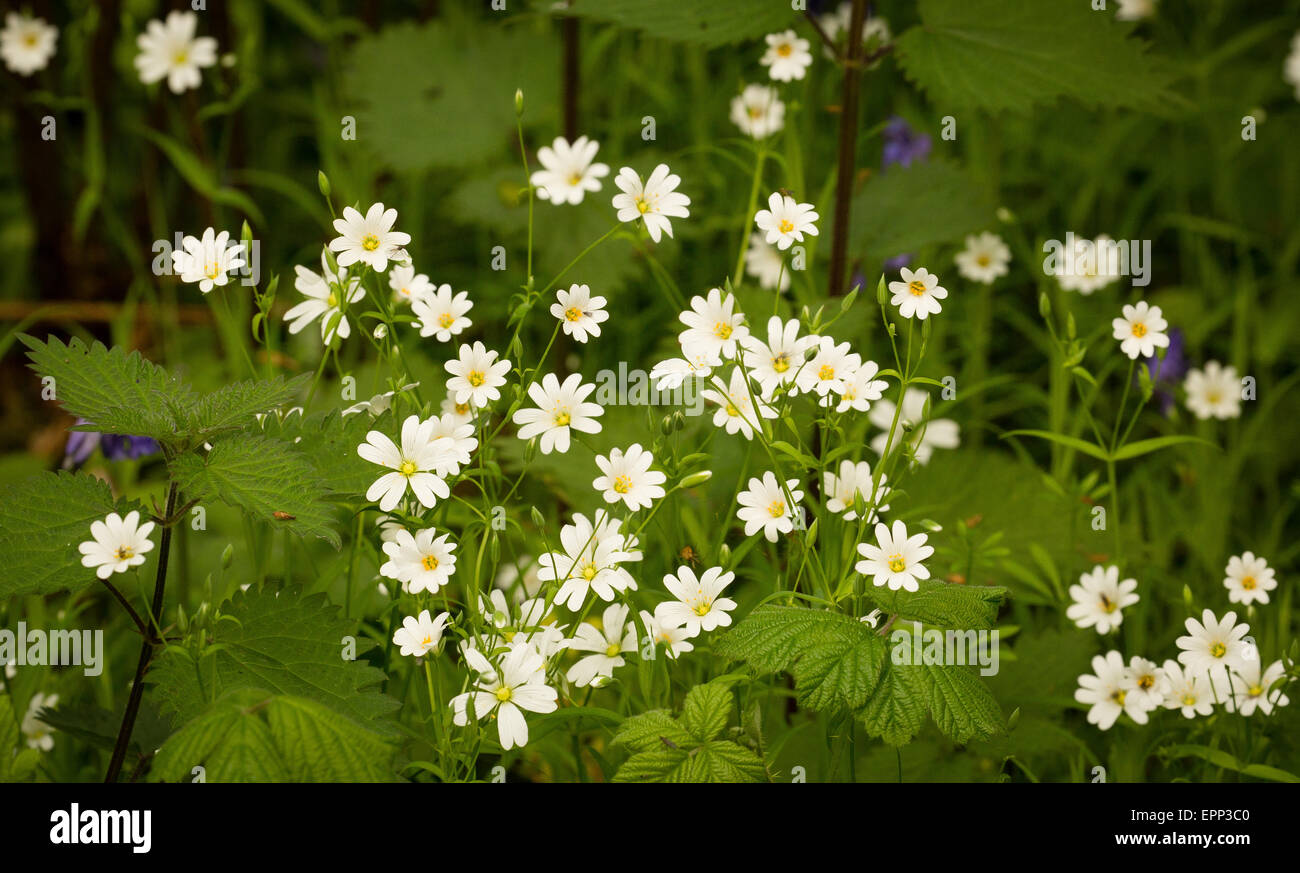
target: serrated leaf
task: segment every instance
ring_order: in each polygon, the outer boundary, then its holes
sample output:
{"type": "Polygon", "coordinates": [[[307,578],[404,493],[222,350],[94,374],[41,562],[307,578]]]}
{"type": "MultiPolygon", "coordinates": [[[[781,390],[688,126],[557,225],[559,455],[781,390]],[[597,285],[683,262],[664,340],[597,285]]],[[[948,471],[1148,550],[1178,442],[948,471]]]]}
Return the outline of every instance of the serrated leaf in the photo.
{"type": "Polygon", "coordinates": [[[106,482],[87,473],[45,472],[3,488],[0,493],[0,600],[23,594],[47,594],[59,591],[81,589],[97,581],[95,571],[82,565],[78,544],[91,539],[90,524],[115,511],[125,514],[136,504],[115,501],[106,482]]]}
{"type": "Polygon", "coordinates": [[[234,690],[256,688],[271,693],[312,699],[382,733],[392,729],[382,720],[400,705],[377,689],[385,674],[361,660],[343,660],[343,638],[356,638],[360,654],[364,648],[355,622],[348,620],[321,594],[304,597],[297,587],[278,592],[262,588],[240,592],[222,608],[222,614],[235,620],[219,622],[213,642],[196,663],[187,650],[169,647],[156,658],[147,676],[165,710],[176,714],[182,723],[196,718],[213,701],[234,690]]]}
{"type": "Polygon", "coordinates": [[[137,352],[127,354],[119,348],[108,348],[97,341],[89,346],[75,337],[66,344],[51,335],[46,343],[26,335],[18,338],[28,347],[31,367],[43,376],[53,378],[55,399],[71,414],[85,419],[101,432],[150,437],[165,444],[174,441],[181,428],[177,413],[190,407],[197,397],[192,390],[162,368],[146,360],[137,352]]]}
{"type": "Polygon", "coordinates": [[[857,715],[869,736],[878,737],[887,743],[897,746],[904,746],[917,735],[923,726],[929,711],[926,690],[918,671],[914,668],[897,666],[887,659],[881,681],[866,705],[857,715]]]}
{"type": "Polygon", "coordinates": [[[985,739],[1003,732],[1005,724],[1000,708],[987,687],[981,682],[973,668],[959,665],[923,665],[915,668],[919,670],[928,687],[928,703],[931,715],[940,730],[957,743],[964,744],[973,739],[985,739]]]}
{"type": "Polygon", "coordinates": [[[673,41],[694,43],[715,47],[761,37],[765,34],[784,30],[794,25],[797,20],[789,4],[764,0],[710,0],[706,2],[683,2],[679,0],[572,0],[564,12],[642,31],[647,35],[673,41]]]}
{"type": "Polygon", "coordinates": [[[918,592],[890,591],[883,587],[872,587],[866,591],[867,596],[878,606],[897,613],[902,619],[918,621],[939,627],[966,629],[985,629],[994,627],[1000,605],[1005,599],[1008,591],[1005,587],[947,583],[932,579],[918,581],[918,592]]]}
{"type": "Polygon", "coordinates": [[[314,481],[328,493],[353,496],[364,493],[380,472],[376,466],[358,455],[356,450],[371,429],[387,433],[398,428],[391,424],[392,416],[388,412],[376,419],[365,413],[343,415],[338,410],[325,413],[316,413],[305,417],[299,414],[289,415],[282,419],[268,417],[261,422],[264,435],[287,442],[294,451],[311,463],[315,471],[314,481]]]}
{"type": "Polygon", "coordinates": [[[688,693],[684,701],[681,724],[698,742],[705,743],[711,740],[724,730],[727,725],[732,706],[732,695],[724,683],[707,683],[693,687],[688,693]]]}
{"type": "Polygon", "coordinates": [[[205,457],[191,452],[176,458],[172,464],[172,473],[187,500],[217,499],[243,510],[251,517],[265,523],[286,528],[303,537],[316,536],[324,538],[337,548],[341,541],[333,526],[335,520],[330,506],[324,502],[324,490],[316,480],[316,467],[286,443],[260,436],[242,435],[215,444],[205,457]]]}
{"type": "Polygon", "coordinates": [[[1166,88],[1173,78],[1156,59],[1145,53],[1143,44],[1127,36],[1131,28],[1115,22],[1109,12],[1093,10],[1088,3],[1075,0],[920,0],[920,24],[903,33],[895,42],[899,61],[908,78],[920,86],[942,108],[1025,111],[1065,96],[1088,106],[1150,107],[1171,98],[1166,88]]]}
{"type": "Polygon", "coordinates": [[[255,425],[257,415],[266,413],[295,399],[300,389],[307,384],[310,376],[304,374],[287,381],[280,376],[267,380],[251,380],[233,383],[200,398],[188,411],[187,426],[196,439],[205,440],[217,434],[231,430],[238,430],[255,425]]]}
{"type": "Polygon", "coordinates": [[[672,748],[669,744],[680,747],[691,744],[692,738],[689,732],[666,710],[653,710],[627,718],[614,737],[614,743],[623,745],[636,752],[646,751],[657,747],[672,748]]]}
{"type": "Polygon", "coordinates": [[[906,167],[894,166],[871,177],[853,199],[850,226],[854,248],[877,258],[889,258],[904,252],[915,252],[929,245],[960,242],[964,236],[987,228],[993,220],[993,206],[988,194],[952,163],[936,160],[906,167]]]}

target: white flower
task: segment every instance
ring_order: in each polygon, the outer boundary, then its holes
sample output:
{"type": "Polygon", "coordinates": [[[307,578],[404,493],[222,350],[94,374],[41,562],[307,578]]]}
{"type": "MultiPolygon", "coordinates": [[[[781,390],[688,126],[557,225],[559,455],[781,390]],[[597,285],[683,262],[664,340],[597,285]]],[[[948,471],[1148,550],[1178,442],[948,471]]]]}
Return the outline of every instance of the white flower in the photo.
{"type": "Polygon", "coordinates": [[[626,664],[621,653],[637,651],[635,623],[626,620],[629,611],[628,607],[620,603],[613,603],[603,611],[600,631],[591,623],[584,622],[578,626],[567,648],[573,650],[592,653],[574,663],[566,674],[567,680],[580,688],[597,682],[598,678],[611,678],[613,670],[626,664]]]}
{"type": "Polygon", "coordinates": [[[1167,325],[1159,306],[1150,306],[1144,301],[1140,301],[1136,304],[1122,306],[1123,317],[1112,319],[1113,335],[1114,339],[1121,340],[1121,351],[1135,361],[1138,357],[1154,357],[1156,347],[1168,347],[1169,337],[1163,332],[1167,325]]]}
{"type": "Polygon", "coordinates": [[[1074,236],[1073,252],[1066,252],[1053,269],[1063,291],[1076,291],[1086,296],[1117,279],[1119,267],[1118,254],[1114,241],[1103,233],[1094,240],[1074,236]]]}
{"type": "Polygon", "coordinates": [[[434,291],[427,292],[412,301],[412,312],[419,320],[416,326],[420,328],[420,335],[424,337],[435,336],[438,341],[446,342],[472,325],[472,321],[464,315],[473,307],[473,302],[468,299],[468,292],[462,291],[454,294],[451,285],[443,284],[434,291]]]}
{"type": "Polygon", "coordinates": [[[441,612],[435,619],[431,619],[429,610],[421,610],[418,617],[405,616],[402,627],[395,631],[392,640],[394,644],[399,645],[401,656],[421,657],[431,652],[437,653],[440,648],[443,635],[450,618],[449,612],[441,612]]]}
{"type": "Polygon", "coordinates": [[[759,210],[755,215],[755,222],[759,230],[766,233],[765,242],[776,245],[782,252],[789,249],[794,242],[802,242],[805,234],[812,236],[819,235],[815,223],[819,217],[812,204],[801,203],[776,191],[769,196],[768,209],[759,210]]]}
{"type": "Polygon", "coordinates": [[[1246,551],[1241,555],[1231,557],[1225,569],[1224,587],[1228,589],[1230,602],[1247,605],[1253,602],[1266,604],[1270,601],[1268,592],[1277,587],[1274,570],[1268,566],[1267,560],[1262,557],[1256,557],[1252,551],[1246,551]]]}
{"type": "Polygon", "coordinates": [[[749,336],[749,331],[744,325],[744,314],[735,310],[736,302],[730,292],[724,296],[720,289],[714,288],[705,296],[694,296],[690,302],[691,310],[679,313],[679,320],[688,327],[679,334],[679,341],[688,359],[703,357],[718,363],[723,357],[734,358],[737,353],[737,346],[749,336]]]}
{"type": "MultiPolygon", "coordinates": [[[[861,495],[866,506],[871,506],[874,485],[870,465],[864,461],[856,463],[846,459],[841,462],[838,475],[828,471],[824,473],[824,490],[827,497],[827,509],[836,513],[842,513],[847,521],[859,519],[855,507],[857,495],[861,495]]],[[[889,510],[890,506],[886,503],[890,490],[886,485],[888,477],[882,474],[876,490],[876,511],[871,511],[867,523],[876,523],[879,514],[889,510]]]]}
{"type": "Polygon", "coordinates": [[[805,364],[801,364],[796,380],[797,387],[804,392],[814,392],[819,396],[825,398],[824,405],[832,405],[833,399],[828,394],[842,395],[848,380],[861,365],[861,356],[851,351],[848,341],[837,345],[832,337],[822,336],[816,339],[816,355],[805,364]]]}
{"type": "Polygon", "coordinates": [[[152,520],[139,525],[139,511],[132,511],[123,518],[116,513],[110,513],[104,520],[91,522],[90,531],[93,539],[80,543],[79,552],[83,555],[82,566],[95,568],[98,579],[106,579],[114,573],[126,572],[130,568],[145,563],[145,554],[152,550],[154,544],[148,539],[156,524],[152,520]]]}
{"type": "Polygon", "coordinates": [[[1170,688],[1169,680],[1163,669],[1154,662],[1138,656],[1134,656],[1130,659],[1129,670],[1130,693],[1136,697],[1135,703],[1148,711],[1161,707],[1170,688]]]}
{"type": "Polygon", "coordinates": [[[573,284],[567,291],[562,289],[557,291],[557,302],[550,306],[550,313],[559,320],[565,333],[582,343],[586,343],[589,336],[600,336],[601,330],[599,325],[608,319],[609,315],[604,309],[607,300],[602,296],[591,297],[589,285],[573,284]]]}
{"type": "Polygon", "coordinates": [[[557,205],[581,203],[587,192],[598,192],[602,186],[599,180],[608,175],[609,167],[602,163],[592,163],[599,148],[599,143],[581,135],[571,145],[564,137],[557,137],[551,146],[542,146],[538,152],[538,159],[544,169],[532,173],[531,184],[537,188],[537,196],[541,199],[548,200],[557,205]]]}
{"type": "Polygon", "coordinates": [[[401,432],[401,449],[397,447],[389,437],[378,431],[368,431],[365,443],[358,446],[357,454],[366,460],[395,471],[383,475],[370,486],[365,497],[369,501],[378,501],[382,512],[391,512],[402,498],[408,485],[420,504],[431,509],[439,498],[447,498],[451,492],[445,481],[433,471],[445,465],[451,448],[449,439],[432,436],[438,420],[431,419],[421,422],[418,416],[412,414],[404,421],[401,432]]]}
{"type": "Polygon", "coordinates": [[[177,94],[201,84],[200,68],[212,66],[217,62],[217,41],[210,37],[194,37],[199,17],[193,12],[171,11],[164,22],[156,19],[148,22],[146,32],[136,37],[140,54],[133,60],[143,84],[151,84],[166,78],[170,90],[177,94]]]}
{"type": "Polygon", "coordinates": [[[954,257],[960,275],[969,280],[989,284],[999,277],[1007,274],[1011,255],[1009,248],[997,234],[985,232],[978,235],[968,235],[965,240],[966,248],[954,257]]]}
{"type": "Polygon", "coordinates": [[[605,411],[598,403],[584,401],[596,388],[595,384],[582,384],[581,375],[575,373],[566,378],[562,384],[554,374],[547,374],[540,383],[534,382],[528,386],[528,395],[537,407],[518,409],[512,419],[520,428],[517,435],[524,440],[540,435],[540,449],[544,455],[556,451],[563,453],[569,450],[571,430],[587,433],[599,433],[601,424],[595,419],[605,411]]]}
{"type": "Polygon", "coordinates": [[[1134,21],[1153,16],[1155,11],[1158,0],[1117,0],[1118,8],[1115,17],[1119,21],[1134,21]]]}
{"type": "Polygon", "coordinates": [[[202,239],[186,235],[182,240],[182,250],[171,253],[174,270],[179,273],[182,281],[190,283],[198,283],[202,293],[209,293],[214,286],[225,286],[229,280],[227,273],[232,272],[245,265],[245,261],[239,256],[243,251],[243,243],[229,245],[230,235],[226,230],[218,234],[210,227],[203,232],[202,239]]]}
{"type": "Polygon", "coordinates": [[[368,265],[376,271],[382,273],[387,271],[389,260],[401,261],[404,257],[401,247],[409,244],[411,239],[408,234],[391,230],[398,216],[396,209],[386,209],[381,201],[372,205],[364,216],[351,206],[343,208],[343,217],[334,220],[333,226],[339,236],[329,242],[329,249],[339,253],[336,260],[340,266],[347,267],[359,262],[368,265]]]}
{"type": "Polygon", "coordinates": [[[451,417],[458,425],[473,424],[476,418],[472,404],[468,402],[464,403],[457,403],[454,396],[448,396],[441,401],[440,409],[443,417],[451,417]]]}
{"type": "Polygon", "coordinates": [[[770,397],[780,386],[793,384],[804,363],[804,356],[807,349],[819,340],[814,336],[799,336],[800,323],[796,318],[783,322],[779,316],[773,316],[768,320],[766,344],[754,336],[747,337],[744,343],[743,363],[750,375],[760,383],[763,397],[770,397]]]}
{"type": "Polygon", "coordinates": [[[947,290],[938,285],[938,278],[925,268],[920,268],[915,272],[904,266],[900,271],[902,281],[891,281],[888,286],[893,295],[891,305],[898,306],[901,317],[924,320],[931,314],[938,314],[942,307],[938,301],[946,298],[948,294],[947,290]]]}
{"type": "MultiPolygon", "coordinates": [[[[758,396],[753,397],[757,404],[757,416],[751,397],[750,387],[741,368],[737,367],[732,370],[729,386],[725,392],[708,389],[701,392],[702,399],[719,405],[713,416],[713,426],[724,428],[729,435],[739,431],[745,439],[752,439],[759,417],[770,419],[778,417],[778,412],[758,396]]],[[[714,386],[721,388],[721,383],[714,381],[714,386]]]]}
{"type": "Polygon", "coordinates": [[[410,304],[428,294],[433,294],[434,286],[426,274],[416,274],[413,266],[408,264],[404,265],[398,264],[388,273],[389,287],[393,290],[395,299],[399,302],[410,304]]]}
{"type": "Polygon", "coordinates": [[[284,320],[290,322],[289,329],[290,334],[297,334],[313,321],[319,317],[323,343],[330,344],[336,332],[341,339],[350,337],[350,324],[345,314],[339,317],[336,325],[331,325],[335,320],[334,315],[341,311],[343,288],[347,288],[347,303],[351,305],[363,299],[366,293],[358,277],[347,277],[347,270],[337,274],[330,269],[326,252],[322,250],[322,269],[320,275],[301,266],[295,266],[296,275],[295,287],[306,299],[284,313],[284,320]]]}
{"type": "MultiPolygon", "coordinates": [[[[53,728],[39,718],[39,714],[42,709],[52,709],[58,704],[59,694],[48,695],[38,692],[33,695],[21,724],[21,729],[29,748],[47,752],[52,750],[54,745],[53,728]]],[[[8,750],[4,754],[12,754],[8,750]]]]}
{"type": "Polygon", "coordinates": [[[561,551],[547,553],[539,558],[538,578],[543,581],[564,580],[554,600],[557,605],[568,605],[573,612],[581,609],[589,590],[607,602],[612,601],[617,592],[636,589],[636,582],[620,563],[642,561],[642,553],[637,551],[635,538],[620,533],[621,522],[602,510],[597,512],[595,525],[580,513],[574,515],[573,523],[563,526],[560,535],[561,551]]]}
{"type": "Polygon", "coordinates": [[[695,646],[689,640],[692,635],[684,623],[673,623],[663,612],[665,607],[671,608],[672,602],[659,603],[656,616],[642,610],[639,615],[646,626],[651,644],[663,646],[667,657],[675,660],[683,653],[693,651],[695,646]]]}
{"type": "Polygon", "coordinates": [[[690,358],[674,358],[656,363],[652,369],[649,377],[659,391],[673,390],[679,387],[689,378],[707,379],[711,374],[712,368],[719,365],[720,361],[704,352],[697,352],[690,358]]]}
{"type": "Polygon", "coordinates": [[[1176,639],[1176,643],[1180,651],[1177,658],[1193,673],[1208,673],[1214,668],[1223,667],[1239,670],[1248,658],[1248,644],[1242,641],[1249,631],[1248,624],[1236,624],[1236,613],[1231,611],[1225,614],[1222,620],[1217,620],[1211,610],[1204,609],[1201,623],[1190,617],[1184,622],[1189,634],[1176,639]]]}
{"type": "Polygon", "coordinates": [[[362,412],[368,412],[374,417],[378,417],[392,407],[392,399],[400,392],[406,392],[415,389],[420,383],[416,382],[405,385],[396,390],[385,392],[372,396],[369,400],[361,401],[343,410],[341,414],[345,416],[362,412]]]}
{"type": "MultiPolygon", "coordinates": [[[[909,388],[905,393],[894,444],[895,448],[903,438],[903,429],[907,427],[914,428],[909,437],[917,462],[925,465],[932,455],[934,448],[955,449],[960,444],[959,427],[955,421],[945,419],[923,420],[927,391],[909,388]]],[[[868,415],[870,423],[883,431],[872,440],[871,447],[878,455],[883,455],[888,439],[888,433],[895,414],[895,402],[888,400],[880,400],[872,406],[868,415]]]]}
{"type": "Polygon", "coordinates": [[[1213,690],[1207,674],[1191,670],[1185,670],[1176,661],[1166,660],[1163,669],[1168,684],[1163,704],[1166,709],[1181,709],[1182,714],[1189,720],[1197,715],[1207,716],[1212,713],[1215,700],[1213,690]]]}
{"type": "Polygon", "coordinates": [[[661,163],[655,167],[647,181],[643,184],[639,175],[631,167],[622,167],[614,183],[623,193],[614,196],[612,204],[617,211],[617,221],[626,222],[642,218],[652,240],[657,243],[664,232],[673,237],[670,217],[689,218],[689,212],[686,208],[690,203],[690,198],[675,190],[681,181],[677,175],[671,174],[667,165],[661,163]]]}
{"type": "Polygon", "coordinates": [[[455,569],[456,558],[453,553],[457,544],[448,541],[449,534],[444,534],[435,538],[436,530],[428,528],[416,532],[414,536],[406,530],[398,530],[393,541],[383,544],[383,551],[390,559],[380,567],[380,575],[400,581],[405,592],[415,594],[427,591],[434,594],[448,583],[455,569]]]}
{"type": "Polygon", "coordinates": [[[1232,684],[1233,696],[1226,701],[1230,709],[1234,709],[1244,716],[1251,716],[1257,708],[1265,715],[1271,715],[1274,706],[1285,706],[1289,704],[1289,699],[1281,690],[1271,691],[1272,687],[1286,672],[1282,661],[1275,661],[1261,673],[1261,660],[1255,659],[1246,662],[1232,676],[1232,684]]]}
{"type": "Polygon", "coordinates": [[[737,605],[732,599],[718,596],[735,578],[734,572],[726,572],[720,567],[712,567],[704,571],[698,579],[689,565],[681,565],[675,574],[665,574],[663,583],[675,600],[662,603],[656,608],[656,617],[661,623],[683,626],[689,637],[731,625],[732,620],[729,614],[737,605]]]}
{"type": "Polygon", "coordinates": [[[779,99],[776,89],[770,86],[751,84],[745,87],[740,95],[733,98],[731,102],[731,119],[742,132],[756,139],[762,139],[784,128],[785,104],[779,99]]]}
{"type": "Polygon", "coordinates": [[[449,412],[428,420],[433,425],[430,433],[433,438],[443,438],[449,442],[444,443],[445,451],[440,465],[434,469],[438,475],[448,477],[458,475],[462,465],[470,463],[470,455],[478,446],[478,440],[474,435],[474,426],[455,413],[449,412]]]}
{"type": "Polygon", "coordinates": [[[771,471],[766,471],[761,478],[749,478],[747,489],[739,494],[737,498],[740,507],[737,511],[738,518],[745,523],[744,534],[749,537],[761,529],[768,542],[776,542],[779,534],[787,534],[794,530],[794,512],[803,512],[798,504],[804,493],[798,489],[799,479],[786,480],[786,488],[790,491],[789,499],[796,503],[792,507],[787,500],[786,492],[771,471]]]}
{"type": "Polygon", "coordinates": [[[879,373],[879,366],[873,361],[868,360],[845,378],[839,404],[836,408],[836,413],[844,413],[851,409],[860,412],[869,411],[873,402],[881,399],[888,385],[885,381],[873,378],[879,373]]]}
{"type": "Polygon", "coordinates": [[[11,12],[6,14],[5,27],[0,32],[0,56],[9,70],[21,76],[28,76],[38,70],[44,69],[55,52],[58,28],[47,24],[43,19],[31,17],[24,14],[11,12]]]}
{"type": "MultiPolygon", "coordinates": [[[[822,15],[818,19],[828,39],[833,42],[837,40],[842,32],[846,34],[851,24],[852,2],[843,2],[832,12],[822,15]]],[[[891,32],[888,23],[884,18],[871,14],[869,9],[868,15],[863,22],[861,34],[861,42],[866,45],[874,36],[880,46],[890,42],[891,32]]],[[[835,58],[834,54],[828,46],[823,51],[828,58],[835,58]]]]}
{"type": "Polygon", "coordinates": [[[654,460],[652,454],[634,442],[625,452],[617,448],[611,450],[608,457],[597,455],[596,463],[603,475],[593,480],[593,486],[597,491],[601,491],[606,502],[612,504],[622,500],[631,511],[650,507],[653,501],[666,495],[663,485],[667,478],[664,473],[648,469],[654,460]]]}
{"type": "Polygon", "coordinates": [[[1236,369],[1231,366],[1222,367],[1217,361],[1208,361],[1203,371],[1195,368],[1191,368],[1184,383],[1187,407],[1200,420],[1214,418],[1222,420],[1239,417],[1241,413],[1241,381],[1236,369]]]}
{"type": "Polygon", "coordinates": [[[930,572],[922,562],[934,553],[934,548],[926,544],[929,535],[921,533],[908,537],[906,525],[901,521],[895,520],[891,528],[880,522],[875,525],[877,545],[858,543],[858,552],[865,560],[855,563],[855,571],[864,576],[872,576],[874,586],[886,586],[895,591],[901,589],[914,592],[919,589],[918,580],[930,579],[930,572]]]}
{"type": "Polygon", "coordinates": [[[522,711],[549,713],[557,709],[557,691],[546,684],[545,659],[531,647],[521,646],[512,649],[502,657],[499,671],[482,655],[473,649],[466,649],[464,653],[470,665],[480,674],[474,690],[454,697],[449,704],[453,710],[453,723],[465,727],[471,715],[476,721],[495,713],[502,748],[506,750],[526,745],[528,740],[528,726],[522,711]]]}
{"type": "Polygon", "coordinates": [[[509,372],[511,364],[508,359],[497,360],[497,353],[486,349],[482,342],[476,340],[472,345],[462,344],[458,350],[458,359],[445,362],[444,367],[453,376],[446,382],[448,392],[456,404],[469,404],[475,408],[481,408],[500,397],[499,387],[506,383],[505,374],[509,372]]]}
{"type": "Polygon", "coordinates": [[[770,34],[765,37],[768,47],[760,61],[762,65],[770,67],[769,74],[773,80],[786,82],[803,79],[807,68],[811,65],[812,61],[808,40],[797,37],[793,29],[780,33],[770,34]]]}
{"type": "Polygon", "coordinates": [[[786,269],[780,250],[766,242],[764,233],[754,231],[750,236],[749,245],[744,256],[746,274],[756,278],[761,288],[768,290],[778,289],[782,291],[788,290],[791,284],[790,270],[786,269]]]}
{"type": "Polygon", "coordinates": [[[1139,601],[1140,597],[1136,594],[1137,582],[1131,578],[1120,581],[1118,566],[1103,567],[1099,565],[1081,575],[1078,584],[1070,585],[1069,592],[1073,602],[1067,609],[1067,617],[1081,628],[1095,627],[1098,634],[1107,634],[1122,623],[1122,609],[1139,601]]]}
{"type": "Polygon", "coordinates": [[[1087,721],[1102,730],[1107,730],[1114,725],[1120,714],[1126,712],[1137,724],[1144,724],[1148,722],[1147,695],[1135,695],[1131,671],[1126,667],[1122,655],[1113,649],[1104,656],[1094,656],[1092,660],[1093,675],[1085,674],[1078,678],[1079,687],[1073,695],[1078,702],[1090,705],[1087,721]]]}

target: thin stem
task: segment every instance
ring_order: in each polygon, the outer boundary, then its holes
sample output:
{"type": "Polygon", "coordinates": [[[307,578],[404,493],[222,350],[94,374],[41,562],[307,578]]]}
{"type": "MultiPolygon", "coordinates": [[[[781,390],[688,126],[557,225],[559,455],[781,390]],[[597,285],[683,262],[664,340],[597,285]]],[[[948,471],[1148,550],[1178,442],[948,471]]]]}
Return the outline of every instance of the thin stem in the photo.
{"type": "Polygon", "coordinates": [[[855,165],[862,49],[861,34],[866,12],[866,0],[853,0],[848,32],[847,57],[843,73],[836,184],[828,292],[831,297],[841,296],[844,290],[848,242],[850,202],[855,165]]]}
{"type": "Polygon", "coordinates": [[[102,580],[102,583],[112,594],[124,608],[128,613],[142,635],[147,639],[151,638],[151,633],[146,625],[132,606],[114,585],[106,579],[102,580]]]}
{"type": "MultiPolygon", "coordinates": [[[[144,689],[144,676],[153,654],[155,643],[152,635],[147,635],[143,643],[132,687],[105,779],[105,783],[114,783],[118,780],[142,700],[144,689]]],[[[170,544],[173,527],[169,525],[163,527],[151,613],[156,623],[161,614],[163,605],[170,544]]],[[[177,483],[173,481],[169,487],[165,517],[170,519],[174,513],[178,491],[177,483]]]]}

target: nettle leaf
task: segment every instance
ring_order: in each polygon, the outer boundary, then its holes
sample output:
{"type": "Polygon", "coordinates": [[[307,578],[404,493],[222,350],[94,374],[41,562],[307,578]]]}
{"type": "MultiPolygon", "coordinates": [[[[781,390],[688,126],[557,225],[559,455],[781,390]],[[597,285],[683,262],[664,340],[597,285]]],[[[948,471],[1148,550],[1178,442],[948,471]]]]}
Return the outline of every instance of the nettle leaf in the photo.
{"type": "Polygon", "coordinates": [[[728,688],[732,680],[725,678],[694,687],[688,692],[680,719],[675,719],[667,710],[655,710],[628,718],[614,737],[614,742],[629,749],[633,755],[617,770],[613,782],[768,782],[768,775],[762,761],[754,751],[730,739],[718,737],[726,728],[733,704],[728,688]]]}
{"type": "Polygon", "coordinates": [[[357,454],[357,447],[364,442],[370,429],[393,434],[400,429],[388,411],[376,419],[366,412],[344,415],[339,410],[305,416],[298,414],[287,415],[283,419],[268,417],[262,421],[262,433],[288,443],[295,452],[307,460],[315,470],[314,481],[328,493],[354,496],[365,491],[383,471],[357,454]]]}
{"type": "Polygon", "coordinates": [[[396,749],[390,740],[314,701],[292,696],[270,695],[258,689],[243,689],[217,702],[167,740],[160,749],[151,767],[150,780],[169,782],[194,780],[196,767],[202,767],[205,782],[369,782],[394,781],[392,764],[396,749]]]}
{"type": "Polygon", "coordinates": [[[1160,60],[1146,53],[1142,42],[1127,37],[1132,28],[1115,22],[1109,13],[1094,11],[1088,3],[1075,0],[920,0],[920,24],[903,33],[896,41],[897,56],[906,76],[926,91],[939,108],[1025,111],[1065,96],[1089,106],[1152,107],[1173,98],[1167,89],[1174,77],[1160,60]]]}
{"type": "Polygon", "coordinates": [[[226,431],[243,429],[256,424],[255,417],[292,401],[311,378],[304,374],[287,381],[280,376],[267,380],[250,380],[233,383],[201,398],[190,408],[186,417],[188,430],[198,439],[205,439],[226,431]]]}
{"type": "Polygon", "coordinates": [[[46,343],[26,335],[20,335],[19,339],[29,348],[30,366],[42,376],[52,378],[55,398],[69,413],[85,419],[101,432],[150,437],[161,442],[173,442],[180,428],[180,417],[196,400],[194,391],[164,369],[144,359],[138,352],[126,353],[119,348],[108,348],[97,341],[89,346],[75,337],[66,344],[51,335],[46,343]]]}
{"type": "Polygon", "coordinates": [[[893,166],[871,177],[853,198],[850,224],[854,249],[877,258],[890,258],[904,252],[915,252],[929,245],[959,242],[968,234],[987,229],[993,221],[994,209],[992,200],[984,189],[974,183],[967,174],[949,162],[936,160],[907,167],[893,166]]]}
{"type": "Polygon", "coordinates": [[[564,12],[642,31],[647,35],[673,41],[694,43],[715,47],[761,37],[768,33],[784,30],[794,25],[797,19],[789,4],[764,0],[712,0],[706,3],[682,2],[678,0],[573,0],[564,12]]]}
{"type": "Polygon", "coordinates": [[[959,744],[964,744],[973,739],[985,739],[1003,732],[1005,725],[1000,708],[989,690],[977,675],[975,668],[955,665],[923,665],[905,669],[917,669],[928,687],[928,703],[931,715],[940,730],[959,744]]]}
{"type": "Polygon", "coordinates": [[[1006,598],[1008,591],[1006,587],[948,583],[931,579],[918,581],[918,592],[891,591],[883,587],[871,587],[865,593],[878,606],[905,619],[945,628],[976,629],[988,629],[994,626],[1000,606],[1006,598]]]}
{"type": "Polygon", "coordinates": [[[82,565],[78,544],[91,539],[90,524],[115,511],[124,514],[138,507],[134,502],[114,501],[108,483],[86,473],[42,472],[35,477],[0,488],[0,600],[16,595],[39,594],[81,589],[97,581],[95,571],[82,565]]]}
{"type": "Polygon", "coordinates": [[[219,622],[214,640],[196,661],[187,649],[169,646],[155,660],[147,675],[164,709],[185,722],[195,719],[214,701],[233,690],[259,688],[269,693],[311,699],[382,734],[394,730],[384,718],[400,705],[378,689],[385,673],[361,660],[343,659],[343,639],[356,639],[358,655],[364,653],[368,640],[358,634],[357,623],[349,620],[321,594],[304,597],[299,588],[277,591],[251,588],[237,594],[221,611],[232,620],[219,622]]]}
{"type": "Polygon", "coordinates": [[[894,665],[890,659],[886,660],[881,682],[858,716],[870,736],[881,738],[884,742],[897,746],[904,746],[916,736],[924,725],[929,711],[926,688],[918,670],[894,665]]]}
{"type": "Polygon", "coordinates": [[[190,500],[214,498],[241,509],[254,518],[270,524],[283,526],[300,536],[320,536],[338,548],[341,542],[338,533],[333,529],[334,517],[330,506],[323,500],[324,490],[316,480],[316,468],[287,443],[259,436],[242,435],[218,443],[204,456],[192,453],[180,456],[171,463],[172,473],[185,497],[190,500]]]}

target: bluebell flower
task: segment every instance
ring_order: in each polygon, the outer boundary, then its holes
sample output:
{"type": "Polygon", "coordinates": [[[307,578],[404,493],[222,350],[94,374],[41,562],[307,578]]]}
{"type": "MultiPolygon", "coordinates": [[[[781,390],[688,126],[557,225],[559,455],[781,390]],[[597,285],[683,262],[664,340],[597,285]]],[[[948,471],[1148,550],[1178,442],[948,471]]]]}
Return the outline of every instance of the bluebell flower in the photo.
{"type": "Polygon", "coordinates": [[[895,164],[907,167],[914,161],[925,161],[929,156],[932,146],[932,141],[929,135],[915,132],[904,119],[898,116],[893,116],[885,128],[882,167],[888,167],[895,164]]]}

